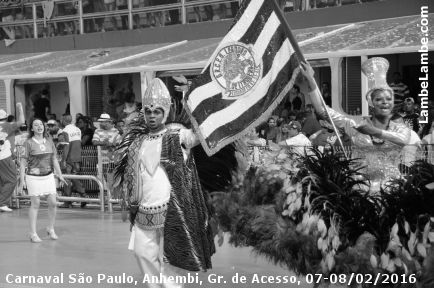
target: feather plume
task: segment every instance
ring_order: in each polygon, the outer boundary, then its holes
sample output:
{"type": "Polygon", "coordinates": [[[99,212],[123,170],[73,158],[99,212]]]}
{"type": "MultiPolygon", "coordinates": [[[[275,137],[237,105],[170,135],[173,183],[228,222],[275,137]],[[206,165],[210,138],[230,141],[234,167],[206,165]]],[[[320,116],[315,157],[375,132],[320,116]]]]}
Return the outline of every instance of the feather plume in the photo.
{"type": "MultiPolygon", "coordinates": [[[[143,117],[143,114],[139,114],[139,116],[130,123],[130,128],[127,134],[123,138],[121,142],[117,147],[115,153],[114,181],[114,197],[118,199],[122,199],[122,203],[126,200],[125,193],[127,191],[122,191],[122,185],[127,165],[128,165],[128,150],[134,140],[141,135],[145,134],[149,132],[149,130],[143,117]]],[[[126,208],[124,204],[122,207],[126,208]]]]}

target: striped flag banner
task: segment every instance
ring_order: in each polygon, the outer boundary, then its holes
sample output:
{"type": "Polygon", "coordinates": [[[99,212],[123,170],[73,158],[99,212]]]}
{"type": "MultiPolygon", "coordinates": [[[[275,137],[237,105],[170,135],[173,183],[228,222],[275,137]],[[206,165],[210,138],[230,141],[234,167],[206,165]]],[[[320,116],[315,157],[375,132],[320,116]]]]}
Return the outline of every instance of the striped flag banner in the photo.
{"type": "Polygon", "coordinates": [[[223,147],[238,139],[267,119],[292,87],[299,71],[299,60],[289,39],[285,33],[285,23],[281,23],[276,14],[272,0],[244,0],[232,26],[211,57],[201,75],[195,78],[185,99],[185,107],[195,128],[204,149],[209,156],[213,155],[223,147]]]}

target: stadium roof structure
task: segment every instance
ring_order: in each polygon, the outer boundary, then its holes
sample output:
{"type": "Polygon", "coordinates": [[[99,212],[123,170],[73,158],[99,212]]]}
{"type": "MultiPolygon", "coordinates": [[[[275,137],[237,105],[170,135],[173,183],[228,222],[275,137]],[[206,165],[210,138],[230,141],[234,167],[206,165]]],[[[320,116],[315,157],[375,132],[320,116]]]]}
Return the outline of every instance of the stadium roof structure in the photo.
{"type": "MultiPolygon", "coordinates": [[[[203,69],[222,38],[210,38],[197,40],[143,45],[102,49],[75,50],[40,53],[28,53],[22,54],[0,55],[0,79],[36,79],[77,76],[129,73],[149,71],[170,71],[194,69],[203,69]]],[[[429,29],[428,35],[422,35],[420,29],[420,15],[411,16],[321,27],[308,28],[295,30],[293,32],[306,59],[311,61],[336,57],[367,56],[416,52],[421,48],[421,37],[428,37],[428,51],[434,51],[434,29],[429,29]]],[[[428,15],[429,24],[434,22],[434,12],[428,15]]]]}

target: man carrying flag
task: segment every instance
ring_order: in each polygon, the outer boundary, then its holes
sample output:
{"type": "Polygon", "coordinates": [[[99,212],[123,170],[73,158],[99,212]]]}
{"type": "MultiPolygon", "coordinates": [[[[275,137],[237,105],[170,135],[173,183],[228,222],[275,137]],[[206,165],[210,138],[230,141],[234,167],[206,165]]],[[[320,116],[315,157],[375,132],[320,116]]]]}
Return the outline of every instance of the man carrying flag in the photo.
{"type": "MultiPolygon", "coordinates": [[[[214,54],[204,74],[200,76],[187,100],[196,130],[188,129],[172,123],[166,124],[172,104],[170,95],[164,83],[159,79],[153,79],[143,95],[144,119],[146,123],[140,122],[126,135],[119,147],[119,155],[116,167],[116,187],[121,187],[124,206],[129,206],[132,229],[130,248],[134,250],[140,267],[145,276],[163,276],[163,283],[145,282],[153,287],[182,287],[183,283],[170,280],[170,276],[183,276],[188,271],[203,271],[211,268],[211,256],[215,251],[211,225],[211,214],[207,205],[207,195],[200,184],[195,162],[199,157],[190,157],[190,150],[201,140],[208,155],[213,154],[257,124],[270,113],[290,89],[298,71],[299,61],[269,1],[244,1],[235,23],[214,54]]],[[[228,166],[229,161],[220,159],[224,166],[228,166]]],[[[215,183],[220,174],[211,178],[215,183]]]]}
{"type": "Polygon", "coordinates": [[[292,87],[299,71],[300,59],[294,48],[298,45],[288,36],[286,24],[279,19],[277,7],[274,1],[254,0],[244,0],[234,23],[213,54],[201,75],[194,79],[190,92],[186,97],[186,109],[189,114],[202,145],[208,155],[212,155],[228,144],[240,138],[250,130],[266,120],[292,87]]]}

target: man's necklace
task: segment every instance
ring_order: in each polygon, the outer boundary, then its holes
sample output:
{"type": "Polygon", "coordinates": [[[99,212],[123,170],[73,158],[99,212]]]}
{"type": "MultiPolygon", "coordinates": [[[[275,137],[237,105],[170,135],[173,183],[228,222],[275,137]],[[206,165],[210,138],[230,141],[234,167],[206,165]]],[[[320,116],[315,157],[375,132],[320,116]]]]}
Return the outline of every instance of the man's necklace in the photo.
{"type": "Polygon", "coordinates": [[[166,129],[164,129],[162,130],[157,133],[150,133],[146,135],[146,139],[153,140],[157,139],[161,137],[166,133],[166,129]]]}

